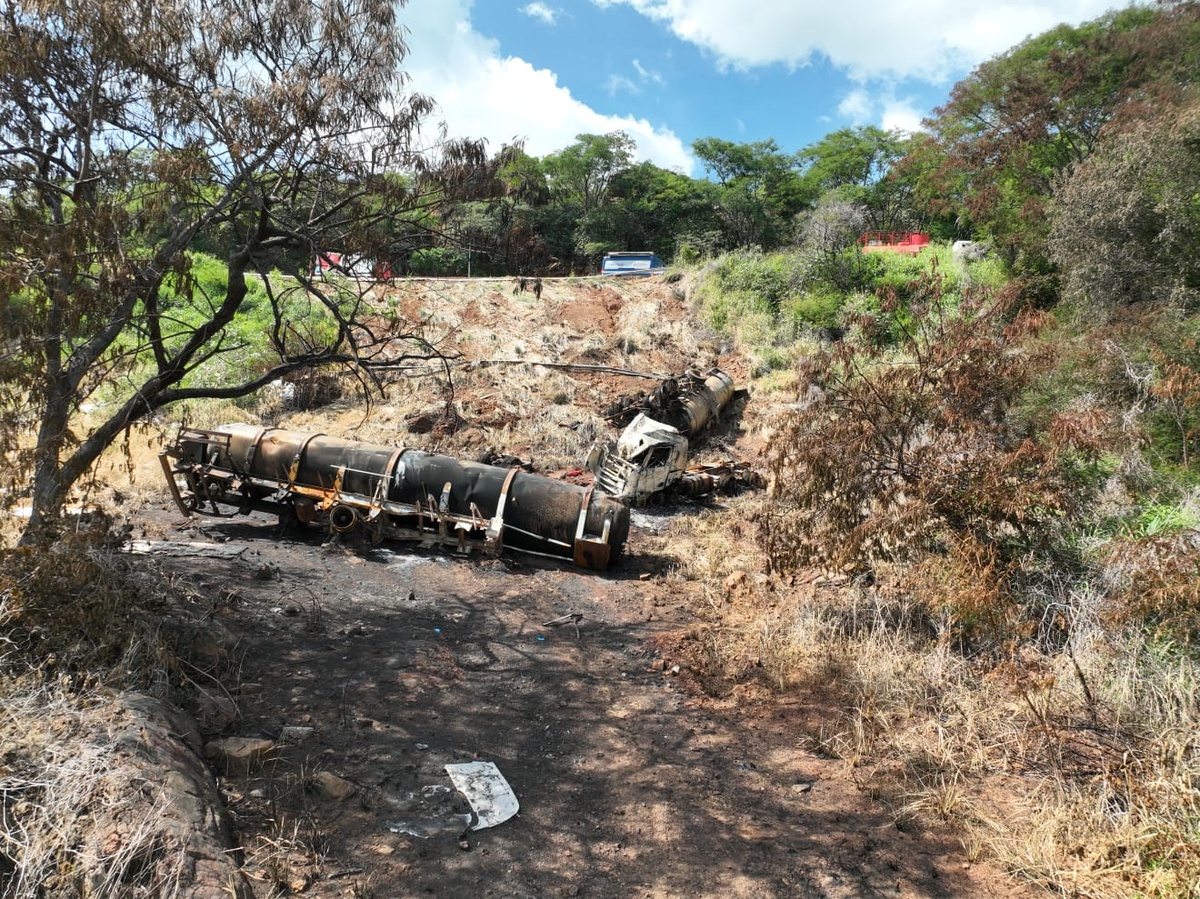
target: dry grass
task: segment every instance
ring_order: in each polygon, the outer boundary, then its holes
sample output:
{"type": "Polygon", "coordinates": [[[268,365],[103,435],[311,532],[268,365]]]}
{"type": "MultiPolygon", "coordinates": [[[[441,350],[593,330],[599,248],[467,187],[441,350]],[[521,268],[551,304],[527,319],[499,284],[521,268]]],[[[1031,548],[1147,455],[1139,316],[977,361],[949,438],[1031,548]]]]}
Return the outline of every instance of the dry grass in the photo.
{"type": "Polygon", "coordinates": [[[9,896],[82,895],[101,897],[153,895],[166,898],[176,895],[186,857],[164,853],[160,839],[167,800],[148,796],[113,773],[111,752],[102,733],[97,733],[97,716],[91,705],[102,700],[101,696],[77,692],[32,676],[3,684],[4,702],[0,707],[0,740],[6,748],[0,772],[0,893],[9,896]],[[119,822],[111,831],[98,835],[92,828],[96,819],[119,822]]]}
{"type": "Polygon", "coordinates": [[[947,826],[958,832],[966,861],[991,858],[1017,878],[1064,895],[1108,899],[1147,896],[1196,899],[1200,875],[1200,665],[1190,648],[1155,639],[1134,628],[1112,629],[1111,598],[1101,587],[1060,583],[1054,596],[1030,598],[1071,635],[1066,646],[1015,640],[1007,658],[966,656],[957,648],[956,623],[937,599],[916,597],[887,582],[858,584],[818,571],[768,578],[751,540],[730,538],[730,522],[753,518],[759,498],[736,499],[727,511],[678,519],[662,542],[689,547],[674,577],[693,597],[698,622],[691,635],[703,645],[701,681],[717,696],[750,679],[776,690],[830,696],[843,713],[806,734],[809,750],[842,760],[868,793],[888,803],[899,823],[947,826]]]}
{"type": "Polygon", "coordinates": [[[169,897],[180,893],[191,874],[189,857],[180,844],[180,818],[170,791],[138,765],[149,732],[135,725],[139,712],[120,698],[126,691],[179,700],[199,685],[210,691],[227,672],[229,656],[212,635],[213,623],[184,588],[115,550],[109,519],[90,515],[45,550],[18,548],[0,552],[0,847],[0,896],[169,897]]]}

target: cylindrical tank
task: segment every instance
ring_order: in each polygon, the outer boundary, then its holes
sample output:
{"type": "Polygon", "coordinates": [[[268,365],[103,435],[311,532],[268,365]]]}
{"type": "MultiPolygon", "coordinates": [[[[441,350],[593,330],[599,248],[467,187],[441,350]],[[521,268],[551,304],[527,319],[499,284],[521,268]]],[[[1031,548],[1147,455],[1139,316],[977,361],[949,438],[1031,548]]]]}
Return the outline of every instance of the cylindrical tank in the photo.
{"type": "Polygon", "coordinates": [[[672,422],[685,436],[697,436],[729,403],[735,394],[733,379],[723,371],[713,369],[707,376],[701,388],[681,398],[680,403],[679,422],[672,422]]]}
{"type": "MultiPolygon", "coordinates": [[[[328,492],[332,525],[338,532],[350,532],[358,522],[353,509],[388,502],[422,509],[414,517],[449,515],[495,525],[506,547],[561,556],[592,567],[604,567],[621,552],[629,531],[629,511],[623,503],[585,487],[520,471],[418,451],[270,428],[239,424],[222,426],[217,432],[229,440],[208,445],[206,464],[247,478],[328,492]]],[[[270,483],[253,488],[261,498],[278,492],[270,483]]],[[[184,450],[183,457],[195,459],[197,454],[184,450]]]]}

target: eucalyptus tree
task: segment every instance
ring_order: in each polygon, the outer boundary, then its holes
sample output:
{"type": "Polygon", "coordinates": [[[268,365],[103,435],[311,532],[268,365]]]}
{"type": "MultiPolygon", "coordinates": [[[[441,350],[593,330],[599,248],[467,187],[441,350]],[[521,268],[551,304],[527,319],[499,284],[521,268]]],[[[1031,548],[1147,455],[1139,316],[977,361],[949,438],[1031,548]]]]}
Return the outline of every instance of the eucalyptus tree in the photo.
{"type": "Polygon", "coordinates": [[[442,198],[471,183],[473,166],[486,159],[477,143],[433,144],[440,155],[421,149],[420,124],[434,108],[430,98],[408,92],[402,63],[406,53],[399,4],[390,0],[299,3],[288,0],[0,0],[0,320],[4,328],[0,351],[0,457],[10,478],[8,501],[28,490],[33,514],[23,539],[29,541],[60,511],[70,490],[123,431],[166,405],[190,398],[243,396],[292,371],[318,365],[344,365],[369,375],[435,356],[437,349],[412,330],[381,325],[357,292],[311,280],[303,264],[287,282],[265,276],[281,259],[306,260],[329,249],[386,257],[393,223],[422,218],[442,198]],[[190,246],[220,247],[228,289],[204,293],[191,275],[190,246]],[[227,362],[257,328],[271,355],[250,369],[227,362]],[[76,413],[81,403],[102,387],[108,413],[86,425],[76,413]],[[449,184],[437,184],[438,170],[449,173],[449,184]]]}

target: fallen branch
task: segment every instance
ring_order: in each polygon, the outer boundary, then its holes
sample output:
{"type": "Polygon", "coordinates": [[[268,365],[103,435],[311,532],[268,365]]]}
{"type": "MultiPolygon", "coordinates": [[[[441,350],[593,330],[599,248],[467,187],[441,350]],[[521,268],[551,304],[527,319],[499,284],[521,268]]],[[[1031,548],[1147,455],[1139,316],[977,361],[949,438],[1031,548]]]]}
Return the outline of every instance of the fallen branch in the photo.
{"type": "Polygon", "coordinates": [[[666,381],[671,379],[672,375],[667,375],[623,369],[608,366],[577,363],[560,363],[523,359],[514,359],[510,360],[480,360],[469,362],[457,363],[469,370],[498,365],[533,365],[562,370],[586,371],[666,381]]]}

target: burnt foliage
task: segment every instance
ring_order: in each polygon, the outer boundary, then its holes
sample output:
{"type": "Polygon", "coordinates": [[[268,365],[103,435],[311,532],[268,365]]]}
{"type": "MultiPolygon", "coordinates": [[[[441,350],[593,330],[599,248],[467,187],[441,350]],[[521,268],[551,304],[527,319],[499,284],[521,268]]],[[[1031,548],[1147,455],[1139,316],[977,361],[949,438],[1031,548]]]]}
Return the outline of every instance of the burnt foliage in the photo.
{"type": "Polygon", "coordinates": [[[1000,295],[978,293],[959,300],[944,296],[936,271],[912,284],[903,303],[892,293],[883,298],[881,314],[858,317],[847,339],[801,361],[798,402],[782,417],[769,451],[773,501],[758,523],[771,568],[780,573],[813,564],[867,575],[883,564],[934,587],[948,603],[974,613],[997,609],[1011,593],[1013,578],[1033,556],[1051,551],[1063,526],[1077,516],[1088,482],[1078,472],[1097,449],[1097,423],[1084,415],[1061,415],[1041,427],[1017,410],[1023,393],[1052,360],[1036,334],[1048,325],[1045,315],[1015,305],[1016,290],[1000,295]]]}

